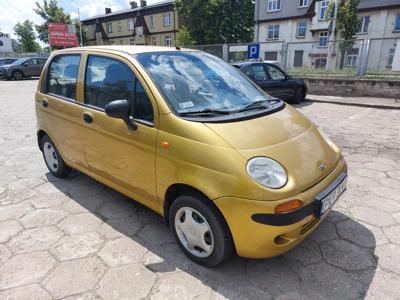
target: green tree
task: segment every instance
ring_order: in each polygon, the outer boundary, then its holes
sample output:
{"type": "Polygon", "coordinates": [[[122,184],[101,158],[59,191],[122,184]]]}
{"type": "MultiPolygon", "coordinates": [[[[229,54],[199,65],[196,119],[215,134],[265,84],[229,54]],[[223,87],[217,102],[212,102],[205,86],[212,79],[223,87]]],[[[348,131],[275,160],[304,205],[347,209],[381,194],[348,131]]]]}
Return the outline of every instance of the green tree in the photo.
{"type": "Polygon", "coordinates": [[[196,42],[192,39],[190,32],[186,26],[182,26],[176,36],[176,45],[181,46],[187,46],[192,45],[196,42]]]}
{"type": "Polygon", "coordinates": [[[175,5],[182,23],[189,31],[193,39],[198,44],[211,44],[225,42],[221,35],[226,38],[228,43],[234,43],[239,41],[246,42],[253,40],[254,16],[254,4],[252,0],[175,0],[175,5]]]}
{"type": "Polygon", "coordinates": [[[23,51],[21,49],[21,44],[15,39],[11,39],[11,41],[13,52],[19,52],[23,51]]]}
{"type": "MultiPolygon", "coordinates": [[[[48,23],[54,23],[75,24],[76,30],[78,37],[79,42],[80,41],[79,24],[79,20],[75,19],[71,19],[70,15],[64,12],[63,8],[58,6],[57,0],[43,0],[43,4],[38,3],[40,2],[35,2],[36,8],[34,9],[35,13],[39,15],[44,21],[44,23],[40,25],[35,26],[40,40],[48,44],[48,23]]],[[[82,29],[82,33],[83,43],[85,44],[87,40],[86,35],[86,29],[81,22],[82,29]]]]}
{"type": "Polygon", "coordinates": [[[38,43],[35,41],[36,39],[35,33],[33,27],[33,22],[29,21],[30,20],[26,20],[22,23],[18,22],[14,27],[14,31],[18,38],[18,43],[22,46],[20,47],[22,52],[37,52],[41,49],[38,43]]]}

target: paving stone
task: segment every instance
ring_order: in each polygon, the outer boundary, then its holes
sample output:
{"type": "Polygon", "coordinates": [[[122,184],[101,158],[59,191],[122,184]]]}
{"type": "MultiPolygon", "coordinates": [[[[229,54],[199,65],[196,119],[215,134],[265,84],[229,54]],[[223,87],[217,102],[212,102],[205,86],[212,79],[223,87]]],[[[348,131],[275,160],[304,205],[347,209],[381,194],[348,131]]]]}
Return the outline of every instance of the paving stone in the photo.
{"type": "Polygon", "coordinates": [[[391,199],[388,199],[371,194],[368,195],[360,199],[359,204],[360,205],[365,205],[378,210],[383,211],[390,213],[396,212],[400,212],[400,201],[396,201],[391,199]]]}
{"type": "Polygon", "coordinates": [[[50,300],[52,299],[51,295],[37,284],[31,284],[33,285],[29,285],[6,290],[4,291],[0,291],[0,299],[5,300],[19,300],[17,299],[23,300],[27,299],[32,300],[50,300]]]}
{"type": "MultiPolygon", "coordinates": [[[[60,298],[64,297],[89,291],[94,288],[99,279],[102,277],[105,270],[103,263],[97,258],[93,257],[89,257],[76,260],[64,262],[60,263],[43,282],[44,285],[49,292],[56,298],[60,298]]],[[[121,276],[127,276],[125,274],[121,276]]]]}
{"type": "Polygon", "coordinates": [[[334,239],[338,237],[335,225],[333,223],[325,221],[322,222],[308,238],[315,241],[320,242],[321,242],[334,239]]]}
{"type": "Polygon", "coordinates": [[[296,260],[306,265],[311,263],[315,263],[319,261],[321,261],[322,257],[320,249],[318,243],[315,242],[311,240],[305,240],[299,245],[284,255],[286,257],[290,259],[296,260]]]}
{"type": "Polygon", "coordinates": [[[119,218],[126,218],[131,216],[136,213],[137,208],[127,201],[123,201],[111,201],[107,202],[99,209],[99,213],[106,219],[119,218]]]}
{"type": "Polygon", "coordinates": [[[107,242],[102,249],[98,254],[106,264],[112,267],[115,267],[127,264],[140,262],[144,255],[148,250],[140,244],[131,239],[132,238],[124,237],[118,239],[107,242]]]}
{"type": "Polygon", "coordinates": [[[348,220],[346,221],[337,223],[337,229],[340,236],[345,239],[360,246],[365,247],[376,247],[376,240],[374,234],[366,227],[360,223],[356,222],[352,220],[348,220]]]}
{"type": "Polygon", "coordinates": [[[30,199],[30,201],[34,207],[38,209],[45,208],[51,208],[60,207],[63,203],[69,199],[68,197],[59,193],[54,193],[56,194],[48,194],[38,195],[30,199]]]}
{"type": "Polygon", "coordinates": [[[394,222],[393,217],[389,213],[377,210],[369,207],[364,206],[360,206],[352,209],[351,211],[353,215],[356,219],[358,219],[363,222],[376,226],[388,226],[394,224],[394,222]]]}
{"type": "Polygon", "coordinates": [[[70,215],[58,224],[58,227],[66,233],[69,234],[86,233],[84,232],[96,231],[101,224],[102,223],[101,219],[90,213],[85,213],[81,214],[70,215]]]}
{"type": "MultiPolygon", "coordinates": [[[[43,194],[51,194],[55,193],[60,192],[60,190],[57,186],[50,182],[45,182],[47,183],[42,184],[34,189],[43,194]]],[[[63,190],[66,191],[68,190],[63,190]]]]}
{"type": "Polygon", "coordinates": [[[154,246],[170,243],[175,241],[175,240],[169,228],[163,224],[150,224],[146,226],[137,234],[139,238],[147,244],[147,245],[154,246]]]}
{"type": "Polygon", "coordinates": [[[47,208],[49,209],[37,209],[25,215],[21,220],[22,223],[25,228],[30,228],[48,226],[56,224],[61,220],[67,216],[67,213],[61,210],[57,209],[47,208]]]}
{"type": "Polygon", "coordinates": [[[0,265],[1,265],[5,262],[11,257],[11,253],[5,245],[1,244],[0,245],[0,265]]]}
{"type": "Polygon", "coordinates": [[[400,179],[400,170],[396,170],[394,171],[388,171],[387,173],[389,177],[396,179],[400,179]]]}
{"type": "Polygon", "coordinates": [[[394,225],[396,226],[392,226],[384,228],[383,227],[383,231],[390,242],[400,245],[400,225],[394,225]]]}
{"type": "Polygon", "coordinates": [[[12,237],[22,230],[23,230],[23,227],[16,221],[7,221],[0,223],[0,243],[6,242],[7,241],[12,237]]]}
{"type": "Polygon", "coordinates": [[[55,262],[54,258],[47,252],[35,252],[18,255],[14,256],[0,267],[0,289],[6,289],[29,284],[39,282],[47,273],[53,266],[55,262]]]}
{"type": "Polygon", "coordinates": [[[84,293],[67,297],[62,299],[63,300],[103,300],[99,298],[99,297],[94,294],[90,292],[85,292],[87,293],[84,293]]]}
{"type": "Polygon", "coordinates": [[[178,300],[185,299],[209,299],[212,291],[210,287],[205,286],[199,279],[186,273],[182,272],[177,272],[164,276],[158,280],[150,295],[150,299],[169,299],[173,300],[174,299],[178,300]]]}
{"type": "Polygon", "coordinates": [[[369,289],[365,299],[369,300],[398,299],[399,295],[399,291],[398,287],[400,286],[400,276],[395,274],[391,272],[387,272],[382,270],[379,270],[374,277],[369,287],[369,289]]]}
{"type": "Polygon", "coordinates": [[[16,204],[23,202],[23,201],[31,198],[36,195],[35,191],[30,189],[24,189],[22,190],[7,190],[3,193],[0,196],[0,205],[4,205],[2,206],[16,204]]]}
{"type": "Polygon", "coordinates": [[[34,187],[44,183],[44,181],[40,178],[23,178],[25,179],[20,179],[16,180],[9,184],[8,184],[7,188],[10,190],[18,190],[29,189],[34,188],[34,187]]]}
{"type": "Polygon", "coordinates": [[[138,299],[146,297],[150,292],[156,279],[155,274],[150,271],[141,264],[131,264],[109,269],[101,280],[97,292],[100,297],[110,300],[129,299],[138,299]]]}
{"type": "Polygon", "coordinates": [[[399,245],[391,244],[387,244],[379,246],[375,249],[375,254],[378,258],[378,264],[385,269],[393,272],[397,274],[398,275],[400,275],[400,247],[399,245]]]}
{"type": "Polygon", "coordinates": [[[121,234],[127,236],[134,236],[138,231],[142,229],[144,225],[139,221],[136,215],[135,215],[131,217],[123,218],[111,219],[107,220],[107,224],[109,225],[121,234]]]}
{"type": "Polygon", "coordinates": [[[100,234],[96,232],[90,232],[81,234],[66,236],[59,240],[50,250],[59,260],[67,260],[85,257],[93,253],[97,252],[100,248],[103,242],[103,240],[100,234]]]}
{"type": "Polygon", "coordinates": [[[381,171],[385,172],[386,171],[390,171],[394,169],[394,166],[391,164],[389,164],[381,162],[366,162],[368,163],[364,163],[364,166],[372,170],[381,171]]]}
{"type": "Polygon", "coordinates": [[[35,228],[26,230],[17,235],[9,241],[7,245],[13,253],[22,253],[48,249],[62,237],[63,233],[54,226],[47,227],[35,228]]]}
{"type": "Polygon", "coordinates": [[[73,200],[71,200],[66,202],[65,202],[62,207],[63,210],[71,214],[77,214],[86,213],[90,212],[90,211],[80,204],[73,200]]]}
{"type": "Polygon", "coordinates": [[[107,223],[104,222],[98,227],[97,232],[98,232],[106,239],[114,239],[119,238],[125,236],[121,232],[117,230],[112,226],[107,223]]]}
{"type": "MultiPolygon", "coordinates": [[[[301,269],[300,270],[300,275],[303,283],[307,283],[306,288],[312,292],[312,299],[316,298],[331,299],[362,299],[366,292],[366,287],[351,274],[331,265],[324,263],[320,264],[312,264],[301,269]]],[[[372,273],[371,278],[372,280],[373,275],[372,273]]]]}
{"type": "Polygon", "coordinates": [[[22,204],[10,205],[2,207],[0,205],[0,222],[3,221],[17,219],[34,209],[29,205],[31,204],[24,203],[20,203],[22,204]]]}
{"type": "Polygon", "coordinates": [[[325,261],[331,264],[339,267],[343,269],[351,271],[360,270],[364,270],[368,268],[376,266],[376,263],[373,254],[370,250],[363,248],[344,240],[333,240],[322,244],[321,247],[322,254],[325,261]]]}

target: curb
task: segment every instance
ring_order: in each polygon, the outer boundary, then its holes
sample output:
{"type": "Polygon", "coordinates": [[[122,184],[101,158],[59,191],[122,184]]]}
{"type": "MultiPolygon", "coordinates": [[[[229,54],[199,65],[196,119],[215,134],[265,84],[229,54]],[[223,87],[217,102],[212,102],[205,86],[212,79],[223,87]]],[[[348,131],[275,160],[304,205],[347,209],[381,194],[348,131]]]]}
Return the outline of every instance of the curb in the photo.
{"type": "Polygon", "coordinates": [[[306,99],[305,98],[305,102],[309,102],[324,103],[334,104],[346,106],[352,106],[368,108],[385,109],[396,110],[400,110],[400,106],[382,105],[372,104],[368,104],[349,102],[345,102],[330,100],[307,99],[306,99]]]}

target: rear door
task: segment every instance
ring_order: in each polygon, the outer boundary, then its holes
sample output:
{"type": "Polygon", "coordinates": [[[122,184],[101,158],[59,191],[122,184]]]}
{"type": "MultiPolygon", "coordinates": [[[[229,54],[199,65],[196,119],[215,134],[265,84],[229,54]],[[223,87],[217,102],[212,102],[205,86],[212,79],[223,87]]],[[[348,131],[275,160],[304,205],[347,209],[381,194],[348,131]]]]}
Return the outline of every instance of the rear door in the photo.
{"type": "Polygon", "coordinates": [[[55,56],[50,63],[44,75],[41,90],[36,98],[36,110],[39,115],[38,118],[43,125],[45,131],[49,134],[65,161],[72,166],[79,166],[83,168],[88,168],[84,157],[79,134],[79,128],[81,121],[83,111],[83,107],[76,101],[77,97],[77,82],[81,59],[80,53],[75,54],[64,54],[55,56]]]}

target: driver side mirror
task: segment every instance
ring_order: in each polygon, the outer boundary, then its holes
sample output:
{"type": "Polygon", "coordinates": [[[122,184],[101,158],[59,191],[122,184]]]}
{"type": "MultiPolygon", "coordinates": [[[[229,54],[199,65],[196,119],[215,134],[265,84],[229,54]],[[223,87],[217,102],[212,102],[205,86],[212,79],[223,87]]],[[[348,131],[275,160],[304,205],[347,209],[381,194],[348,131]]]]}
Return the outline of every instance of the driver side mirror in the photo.
{"type": "Polygon", "coordinates": [[[138,129],[137,128],[137,124],[134,121],[133,117],[131,116],[130,115],[130,105],[128,101],[126,100],[114,100],[106,105],[105,107],[105,111],[106,115],[112,118],[123,119],[128,126],[128,127],[134,130],[138,129]]]}

